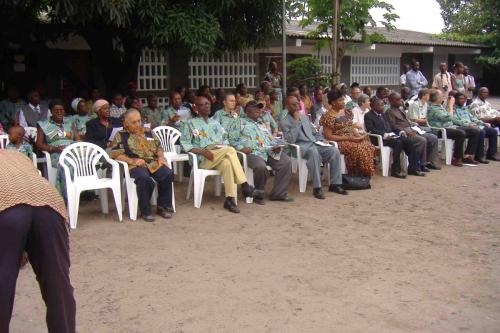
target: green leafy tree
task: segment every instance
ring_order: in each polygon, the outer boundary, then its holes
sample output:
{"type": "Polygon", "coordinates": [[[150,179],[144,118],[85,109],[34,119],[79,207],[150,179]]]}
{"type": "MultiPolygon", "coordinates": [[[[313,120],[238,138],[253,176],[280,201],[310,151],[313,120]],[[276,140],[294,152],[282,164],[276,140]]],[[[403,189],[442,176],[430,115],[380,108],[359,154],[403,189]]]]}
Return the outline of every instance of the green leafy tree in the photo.
{"type": "Polygon", "coordinates": [[[478,57],[478,61],[483,64],[498,69],[500,68],[500,1],[496,0],[438,0],[441,10],[441,14],[445,23],[445,28],[443,32],[439,37],[459,41],[482,44],[490,46],[492,50],[489,54],[478,57]]]}
{"type": "Polygon", "coordinates": [[[340,82],[340,67],[342,59],[349,45],[349,42],[358,32],[361,36],[364,43],[373,43],[383,41],[383,36],[378,33],[368,33],[366,29],[369,26],[376,26],[376,22],[370,13],[370,9],[377,8],[384,10],[383,19],[379,22],[389,30],[394,29],[393,23],[399,16],[391,11],[394,10],[393,6],[386,2],[377,0],[362,0],[352,1],[338,0],[339,9],[336,13],[335,0],[288,0],[288,9],[289,17],[293,19],[299,19],[301,27],[305,27],[316,24],[316,29],[308,35],[310,38],[321,39],[318,45],[319,48],[328,47],[334,61],[332,73],[332,85],[340,82]],[[334,25],[338,23],[337,29],[334,25]]]}
{"type": "Polygon", "coordinates": [[[2,2],[1,7],[3,19],[0,23],[0,47],[10,43],[16,43],[28,47],[45,47],[45,41],[73,33],[83,36],[91,48],[91,57],[94,67],[101,72],[107,88],[122,88],[126,82],[136,79],[138,65],[142,49],[148,47],[186,55],[196,55],[217,54],[226,50],[235,51],[247,48],[263,46],[267,40],[280,33],[281,27],[281,4],[276,1],[228,0],[195,0],[191,1],[173,0],[103,0],[99,1],[77,0],[42,0],[34,1],[12,0],[2,2]]]}
{"type": "Polygon", "coordinates": [[[329,76],[322,72],[322,67],[318,59],[311,57],[301,57],[288,62],[287,65],[290,74],[288,76],[288,82],[293,85],[306,84],[310,88],[319,85],[326,86],[329,82],[330,76],[329,76]]]}

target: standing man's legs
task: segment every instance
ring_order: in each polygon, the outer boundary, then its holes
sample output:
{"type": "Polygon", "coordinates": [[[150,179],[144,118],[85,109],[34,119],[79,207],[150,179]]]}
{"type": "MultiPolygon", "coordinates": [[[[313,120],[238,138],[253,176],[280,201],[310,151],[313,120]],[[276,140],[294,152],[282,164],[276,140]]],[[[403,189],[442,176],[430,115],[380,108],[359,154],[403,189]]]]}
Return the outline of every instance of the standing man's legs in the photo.
{"type": "Polygon", "coordinates": [[[6,210],[0,213],[0,332],[8,332],[10,320],[12,315],[15,293],[16,281],[19,273],[21,257],[25,247],[33,216],[32,207],[25,205],[17,205],[6,210]]]}
{"type": "Polygon", "coordinates": [[[291,160],[289,156],[284,152],[282,152],[279,161],[269,156],[268,159],[267,164],[276,172],[272,191],[270,195],[273,198],[278,198],[280,199],[288,197],[288,186],[290,182],[291,174],[291,160]]]}
{"type": "Polygon", "coordinates": [[[70,263],[68,234],[65,223],[62,217],[52,209],[48,207],[34,207],[33,222],[28,238],[26,250],[27,250],[30,262],[37,277],[43,298],[47,307],[47,312],[46,319],[49,332],[61,332],[70,333],[75,332],[75,320],[76,306],[69,274],[70,263]]]}

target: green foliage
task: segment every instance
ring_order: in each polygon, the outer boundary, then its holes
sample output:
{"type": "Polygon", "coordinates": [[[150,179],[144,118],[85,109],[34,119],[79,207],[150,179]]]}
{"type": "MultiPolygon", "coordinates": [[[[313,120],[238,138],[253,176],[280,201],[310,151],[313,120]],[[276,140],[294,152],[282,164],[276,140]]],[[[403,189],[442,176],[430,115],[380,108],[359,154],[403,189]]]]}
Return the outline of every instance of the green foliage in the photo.
{"type": "MultiPolygon", "coordinates": [[[[332,54],[336,51],[338,56],[336,67],[337,73],[340,69],[340,64],[343,56],[348,45],[347,41],[359,33],[365,43],[369,44],[383,41],[383,36],[378,33],[367,33],[366,26],[375,26],[377,23],[370,14],[370,10],[374,8],[384,9],[383,19],[379,22],[389,30],[394,28],[393,22],[400,16],[392,12],[394,9],[392,5],[384,1],[374,0],[340,1],[339,29],[339,36],[332,36],[335,10],[332,0],[288,0],[288,16],[292,19],[299,19],[301,27],[306,27],[315,24],[317,25],[316,29],[308,35],[312,38],[328,38],[328,45],[332,54]],[[343,40],[339,44],[338,50],[333,50],[332,45],[332,40],[336,37],[343,40]]],[[[321,41],[318,47],[325,47],[325,42],[321,41]]]]}
{"type": "Polygon", "coordinates": [[[306,84],[311,88],[317,85],[321,85],[325,86],[329,80],[329,76],[322,72],[322,67],[318,59],[311,57],[301,57],[290,61],[286,64],[289,71],[288,80],[291,84],[295,85],[306,84]]]}
{"type": "Polygon", "coordinates": [[[478,62],[482,64],[500,69],[500,1],[496,0],[437,0],[441,8],[441,13],[446,27],[443,34],[438,35],[438,37],[448,39],[466,42],[486,45],[491,47],[491,53],[477,58],[478,62]]]}

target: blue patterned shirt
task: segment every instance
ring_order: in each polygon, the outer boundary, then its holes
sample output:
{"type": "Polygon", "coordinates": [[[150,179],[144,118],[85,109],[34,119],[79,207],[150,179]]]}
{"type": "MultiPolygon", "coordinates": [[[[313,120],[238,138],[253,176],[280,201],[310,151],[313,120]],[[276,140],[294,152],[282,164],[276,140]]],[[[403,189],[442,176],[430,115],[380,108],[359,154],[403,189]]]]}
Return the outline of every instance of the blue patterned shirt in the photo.
{"type": "Polygon", "coordinates": [[[229,113],[223,109],[216,111],[212,118],[214,120],[219,122],[226,131],[229,131],[229,129],[237,119],[243,116],[243,115],[240,110],[240,113],[233,112],[229,113]]]}
{"type": "Polygon", "coordinates": [[[455,118],[462,121],[466,127],[473,123],[477,125],[480,129],[484,128],[484,122],[477,118],[470,112],[468,107],[464,105],[465,106],[461,106],[455,105],[455,118]]]}
{"type": "Polygon", "coordinates": [[[29,158],[32,159],[33,157],[33,150],[31,145],[26,142],[23,142],[19,147],[15,147],[17,146],[13,143],[11,142],[5,146],[6,149],[15,150],[23,154],[29,158]]]}
{"type": "MultiPolygon", "coordinates": [[[[227,131],[222,127],[220,123],[213,119],[209,119],[206,121],[201,117],[196,117],[185,122],[184,126],[182,126],[182,134],[180,140],[181,145],[184,151],[188,152],[195,148],[203,149],[210,145],[219,145],[223,144],[225,145],[229,144],[227,137],[227,131]]],[[[204,160],[203,156],[198,155],[198,160],[201,164],[204,160]]]]}
{"type": "Polygon", "coordinates": [[[466,126],[464,122],[458,118],[454,117],[441,105],[434,104],[430,104],[428,108],[427,115],[427,121],[431,127],[446,128],[456,128],[459,126],[466,126]]]}

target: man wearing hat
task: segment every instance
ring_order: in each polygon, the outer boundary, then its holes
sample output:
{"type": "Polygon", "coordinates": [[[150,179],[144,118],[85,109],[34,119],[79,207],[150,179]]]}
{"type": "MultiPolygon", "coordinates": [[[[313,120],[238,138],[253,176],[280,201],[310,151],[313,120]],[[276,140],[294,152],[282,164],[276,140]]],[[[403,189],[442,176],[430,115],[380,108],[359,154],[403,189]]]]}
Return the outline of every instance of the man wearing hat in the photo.
{"type": "Polygon", "coordinates": [[[291,161],[288,155],[282,151],[284,146],[284,141],[274,138],[271,132],[265,125],[262,120],[263,109],[264,105],[255,101],[249,101],[245,107],[245,111],[246,117],[240,117],[232,123],[228,137],[229,143],[237,150],[247,154],[247,159],[248,167],[253,169],[255,190],[254,193],[254,203],[260,204],[264,204],[264,190],[269,172],[267,169],[268,164],[275,172],[275,176],[274,185],[270,195],[270,200],[275,201],[294,201],[288,195],[288,186],[291,175],[291,161]]]}

